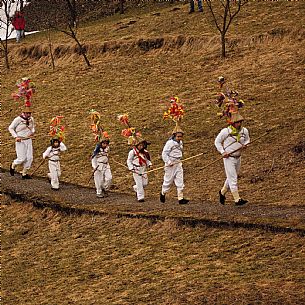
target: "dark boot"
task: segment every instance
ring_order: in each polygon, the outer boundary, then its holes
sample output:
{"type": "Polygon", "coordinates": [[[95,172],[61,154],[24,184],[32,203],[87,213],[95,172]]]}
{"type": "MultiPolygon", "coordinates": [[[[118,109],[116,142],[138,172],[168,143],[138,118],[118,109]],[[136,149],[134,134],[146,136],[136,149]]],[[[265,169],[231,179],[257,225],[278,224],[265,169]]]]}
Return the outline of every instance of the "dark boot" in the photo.
{"type": "Polygon", "coordinates": [[[160,193],[160,201],[161,203],[165,203],[165,194],[160,193]]]}
{"type": "Polygon", "coordinates": [[[12,163],[10,166],[10,170],[9,171],[11,176],[14,176],[15,172],[15,170],[12,166],[12,163]]]}
{"type": "Polygon", "coordinates": [[[241,206],[244,205],[249,201],[240,198],[238,202],[235,202],[236,207],[237,206],[241,206]]]}
{"type": "Polygon", "coordinates": [[[223,195],[222,194],[220,190],[219,193],[219,200],[220,204],[224,205],[225,203],[226,197],[223,195]]]}
{"type": "Polygon", "coordinates": [[[22,175],[22,179],[32,179],[32,177],[30,175],[26,174],[27,175],[22,175]]]}
{"type": "Polygon", "coordinates": [[[178,203],[183,205],[184,204],[188,204],[189,200],[184,198],[180,200],[179,199],[178,203]]]}
{"type": "Polygon", "coordinates": [[[140,200],[137,201],[141,203],[145,201],[144,199],[140,199],[140,200]]]}

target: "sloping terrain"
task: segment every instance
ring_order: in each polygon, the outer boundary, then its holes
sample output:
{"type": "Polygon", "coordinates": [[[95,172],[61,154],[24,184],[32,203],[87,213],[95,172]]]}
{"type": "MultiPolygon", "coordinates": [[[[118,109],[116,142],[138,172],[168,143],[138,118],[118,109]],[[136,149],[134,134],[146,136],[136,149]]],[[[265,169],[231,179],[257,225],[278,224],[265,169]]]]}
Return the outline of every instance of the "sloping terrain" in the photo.
{"type": "Polygon", "coordinates": [[[155,4],[79,27],[79,39],[85,44],[92,67],[86,68],[73,42],[63,34],[51,33],[56,69],[52,71],[47,39],[44,32],[28,37],[20,44],[10,43],[11,71],[1,71],[1,164],[6,170],[15,157],[14,144],[7,130],[8,125],[19,112],[18,105],[10,98],[18,78],[28,75],[36,82],[37,90],[33,103],[36,131],[33,170],[40,164],[43,152],[49,144],[49,120],[56,115],[65,115],[67,152],[61,156],[62,183],[60,192],[52,192],[46,179],[47,165],[43,164],[35,173],[35,179],[27,181],[2,173],[2,192],[14,199],[3,196],[4,206],[2,211],[3,289],[4,304],[238,304],[304,304],[304,262],[305,152],[304,131],[305,91],[304,87],[305,45],[305,2],[301,1],[252,2],[244,8],[227,34],[228,58],[220,59],[220,39],[207,12],[189,14],[187,4],[155,4]],[[187,109],[183,124],[185,132],[185,158],[203,152],[203,156],[184,163],[186,194],[192,201],[188,206],[178,206],[174,187],[165,206],[157,201],[163,178],[163,170],[150,174],[145,204],[136,203],[132,190],[133,178],[124,166],[129,149],[125,139],[120,135],[122,127],[116,119],[117,114],[129,112],[131,122],[153,144],[149,146],[155,168],[163,165],[160,156],[162,148],[174,125],[162,119],[170,97],[178,95],[187,109]],[[218,205],[218,192],[224,181],[223,165],[214,147],[214,138],[226,122],[217,118],[213,101],[218,90],[217,77],[221,75],[226,76],[230,88],[238,90],[246,105],[243,111],[252,140],[267,134],[254,143],[244,152],[240,184],[241,197],[249,200],[249,206],[238,208],[231,204],[233,200],[228,194],[228,206],[218,205]],[[88,189],[88,181],[92,172],[90,158],[94,143],[89,127],[88,111],[94,108],[102,113],[105,127],[111,137],[111,166],[114,186],[109,197],[102,200],[96,198],[92,180],[88,189]]]}
{"type": "MultiPolygon", "coordinates": [[[[162,165],[159,155],[173,125],[161,119],[170,96],[178,95],[184,103],[187,111],[183,124],[185,131],[185,158],[201,152],[207,152],[203,156],[185,164],[186,194],[192,199],[215,201],[224,178],[221,162],[200,170],[218,157],[213,144],[214,138],[225,123],[217,118],[213,102],[217,89],[216,78],[223,74],[228,80],[230,86],[240,92],[240,96],[246,103],[243,113],[246,118],[245,126],[249,128],[252,139],[261,136],[267,129],[272,130],[267,136],[254,144],[244,155],[240,184],[243,197],[250,198],[253,204],[259,203],[285,205],[303,204],[304,193],[304,88],[303,84],[304,68],[304,32],[302,26],[304,2],[282,2],[274,4],[251,3],[243,11],[228,35],[228,59],[220,60],[218,36],[209,22],[208,13],[188,16],[186,5],[177,6],[180,10],[161,6],[158,17],[150,11],[137,15],[138,21],[121,30],[116,30],[120,24],[130,22],[131,16],[123,16],[107,19],[102,23],[80,28],[80,37],[88,46],[88,55],[94,67],[87,69],[67,38],[54,33],[54,49],[59,48],[54,73],[49,66],[51,60],[40,51],[46,41],[42,33],[25,41],[21,45],[11,44],[12,70],[6,74],[2,84],[3,98],[3,112],[13,109],[1,121],[2,136],[3,166],[7,169],[14,156],[14,144],[5,130],[14,116],[18,114],[17,105],[10,98],[16,79],[29,74],[37,84],[37,92],[34,102],[34,114],[37,124],[37,133],[34,145],[35,153],[34,167],[39,164],[42,153],[48,144],[48,121],[55,115],[64,115],[67,128],[67,140],[68,152],[62,159],[64,181],[82,184],[90,174],[91,166],[88,158],[95,145],[89,129],[88,110],[95,108],[103,113],[105,127],[111,135],[111,153],[114,160],[124,163],[128,152],[126,141],[120,134],[122,127],[116,120],[117,113],[128,112],[132,123],[153,143],[150,147],[155,167],[162,165]],[[159,37],[164,40],[161,48],[144,51],[138,39],[148,41],[159,37]],[[28,56],[30,50],[36,50],[38,58],[28,56]],[[151,33],[158,28],[158,35],[151,33]],[[110,50],[103,51],[106,44],[110,50]],[[260,28],[256,21],[259,15],[260,28]],[[287,12],[284,19],[283,10],[287,12]]],[[[131,178],[123,167],[112,163],[114,181],[123,192],[130,188],[131,178]]],[[[160,171],[151,175],[148,193],[158,194],[164,173],[160,171]]],[[[46,166],[40,168],[37,173],[45,176],[46,166]]]]}

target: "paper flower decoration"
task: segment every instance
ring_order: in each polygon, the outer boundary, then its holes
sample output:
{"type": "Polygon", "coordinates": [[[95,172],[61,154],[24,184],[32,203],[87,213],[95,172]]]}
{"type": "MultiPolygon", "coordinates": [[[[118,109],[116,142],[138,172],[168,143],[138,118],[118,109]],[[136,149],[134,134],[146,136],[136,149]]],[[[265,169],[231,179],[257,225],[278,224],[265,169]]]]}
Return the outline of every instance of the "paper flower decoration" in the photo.
{"type": "Polygon", "coordinates": [[[184,108],[180,103],[178,97],[172,97],[170,100],[171,105],[170,106],[166,112],[164,112],[163,117],[163,119],[167,119],[169,118],[173,120],[174,122],[178,122],[181,121],[185,113],[184,108]]]}
{"type": "Polygon", "coordinates": [[[89,113],[91,122],[90,128],[94,136],[95,141],[98,142],[102,141],[103,140],[109,140],[109,134],[105,131],[104,131],[101,120],[101,114],[97,111],[93,109],[91,109],[89,113]]]}
{"type": "Polygon", "coordinates": [[[33,95],[35,92],[35,85],[33,81],[29,78],[25,77],[17,81],[16,85],[18,89],[17,88],[17,92],[12,93],[12,97],[17,101],[21,101],[20,100],[24,102],[24,106],[29,107],[31,106],[33,95]]]}
{"type": "Polygon", "coordinates": [[[63,116],[55,116],[57,117],[53,117],[50,122],[50,128],[49,135],[50,135],[52,139],[58,139],[59,141],[63,141],[65,137],[65,126],[61,125],[61,122],[63,118],[63,116]]]}

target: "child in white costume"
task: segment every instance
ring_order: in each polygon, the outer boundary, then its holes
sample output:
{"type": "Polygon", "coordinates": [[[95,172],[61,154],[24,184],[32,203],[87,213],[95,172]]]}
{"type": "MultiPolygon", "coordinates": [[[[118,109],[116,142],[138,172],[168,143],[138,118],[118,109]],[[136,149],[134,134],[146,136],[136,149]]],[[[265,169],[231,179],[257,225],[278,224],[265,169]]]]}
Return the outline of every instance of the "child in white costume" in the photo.
{"type": "Polygon", "coordinates": [[[58,190],[59,188],[59,177],[61,176],[60,159],[60,152],[66,151],[67,149],[64,143],[60,141],[61,140],[55,138],[51,140],[51,146],[49,146],[43,154],[44,159],[48,158],[48,162],[49,172],[47,175],[50,180],[51,184],[51,188],[54,190],[58,190]]]}
{"type": "Polygon", "coordinates": [[[166,143],[163,149],[162,154],[162,158],[165,164],[164,171],[165,171],[164,178],[160,195],[160,201],[165,204],[165,193],[169,192],[170,188],[173,183],[175,184],[177,189],[178,203],[181,204],[187,204],[190,200],[185,199],[183,195],[184,183],[182,162],[180,161],[183,155],[183,144],[182,140],[183,136],[183,132],[179,126],[176,126],[172,136],[166,143]]]}
{"type": "Polygon", "coordinates": [[[162,158],[165,164],[164,169],[165,173],[161,191],[160,196],[160,202],[165,204],[165,196],[167,192],[169,192],[170,188],[173,183],[176,185],[179,204],[186,204],[190,201],[184,198],[183,192],[184,186],[183,168],[181,160],[183,155],[183,143],[182,141],[184,133],[180,126],[180,123],[184,115],[184,107],[179,101],[179,97],[173,97],[169,100],[171,104],[168,110],[164,113],[163,117],[164,119],[171,118],[175,123],[175,127],[170,138],[166,143],[163,149],[162,154],[162,158]]]}
{"type": "Polygon", "coordinates": [[[33,158],[33,151],[32,138],[35,132],[35,126],[33,117],[31,115],[31,107],[26,106],[23,111],[21,115],[15,118],[10,125],[8,129],[11,134],[15,139],[15,146],[17,158],[13,161],[10,167],[10,173],[13,177],[15,173],[15,169],[17,165],[23,165],[22,179],[31,179],[31,176],[27,174],[27,173],[30,168],[32,164],[33,158]]]}
{"type": "Polygon", "coordinates": [[[108,195],[107,191],[111,184],[112,180],[112,176],[110,167],[108,159],[109,150],[109,139],[104,138],[101,142],[97,143],[94,151],[92,157],[92,166],[94,170],[94,179],[96,190],[97,197],[102,198],[108,195]]]}
{"type": "Polygon", "coordinates": [[[246,148],[246,145],[250,143],[250,139],[248,129],[241,126],[243,118],[239,113],[233,113],[230,120],[229,127],[222,129],[215,139],[215,145],[220,154],[222,154],[226,176],[227,177],[224,184],[222,189],[219,192],[219,200],[221,204],[225,204],[226,199],[225,194],[230,190],[233,196],[235,203],[235,205],[240,206],[246,204],[248,200],[241,199],[239,195],[238,188],[238,174],[240,169],[241,163],[241,157],[242,149],[246,148]]]}
{"type": "Polygon", "coordinates": [[[145,192],[144,194],[144,189],[148,184],[148,177],[146,172],[148,168],[152,166],[152,165],[148,151],[145,148],[145,142],[147,141],[137,138],[138,142],[130,151],[128,155],[127,162],[128,169],[133,172],[133,177],[136,184],[132,187],[137,194],[137,198],[138,202],[144,202],[145,192]]]}

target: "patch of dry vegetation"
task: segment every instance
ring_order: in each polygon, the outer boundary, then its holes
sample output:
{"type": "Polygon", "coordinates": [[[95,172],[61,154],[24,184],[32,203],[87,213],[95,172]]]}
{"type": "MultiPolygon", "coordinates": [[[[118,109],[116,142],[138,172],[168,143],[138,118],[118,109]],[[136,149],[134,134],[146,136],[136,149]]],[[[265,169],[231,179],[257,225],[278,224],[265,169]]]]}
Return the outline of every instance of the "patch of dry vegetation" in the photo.
{"type": "Polygon", "coordinates": [[[304,238],[294,234],[275,234],[257,231],[212,229],[205,227],[190,228],[177,225],[175,221],[154,222],[143,220],[129,220],[112,216],[104,217],[84,216],[80,217],[64,216],[47,209],[39,211],[28,204],[17,204],[4,198],[5,204],[2,213],[2,228],[4,233],[2,238],[3,302],[8,305],[29,304],[180,304],[303,304],[305,300],[304,280],[304,238]]]}
{"type": "MultiPolygon", "coordinates": [[[[218,35],[211,25],[207,13],[187,15],[187,5],[175,5],[181,10],[173,10],[172,6],[154,6],[154,10],[140,12],[135,16],[133,11],[129,15],[110,17],[99,23],[92,23],[80,29],[80,38],[87,45],[89,57],[94,67],[89,70],[85,68],[75,48],[67,38],[57,33],[52,34],[56,53],[56,72],[51,72],[44,33],[26,39],[22,45],[11,44],[11,55],[14,62],[12,70],[6,74],[2,84],[4,112],[13,107],[14,111],[2,118],[1,129],[5,130],[18,111],[10,96],[17,78],[30,74],[37,84],[37,93],[34,103],[34,114],[37,124],[37,136],[34,143],[35,155],[34,168],[41,160],[41,155],[48,144],[48,122],[51,117],[61,114],[65,116],[67,128],[67,141],[68,151],[62,158],[63,180],[86,185],[91,169],[89,157],[94,145],[89,129],[88,111],[94,107],[103,114],[106,128],[112,137],[111,151],[113,158],[122,163],[126,160],[128,148],[120,134],[121,127],[116,120],[117,113],[128,112],[132,121],[152,143],[150,148],[155,166],[163,165],[160,159],[162,147],[172,129],[170,124],[162,121],[162,112],[167,106],[159,100],[168,100],[171,95],[178,95],[185,103],[187,112],[183,126],[186,132],[185,158],[201,152],[206,152],[203,157],[184,164],[187,195],[192,199],[217,202],[217,193],[223,182],[224,176],[221,162],[201,171],[201,168],[218,157],[213,145],[214,137],[225,124],[216,118],[216,110],[210,105],[217,91],[216,78],[223,74],[246,102],[244,113],[253,140],[271,127],[270,135],[249,148],[244,155],[242,176],[240,182],[243,197],[250,198],[252,204],[259,203],[283,205],[303,205],[305,193],[303,180],[305,176],[304,159],[294,153],[293,148],[303,139],[305,100],[303,81],[304,75],[304,13],[304,2],[279,2],[268,3],[251,2],[240,15],[228,35],[228,60],[219,59],[220,48],[218,35]]],[[[124,168],[112,163],[114,182],[120,191],[131,191],[132,179],[124,168]]],[[[14,144],[7,132],[2,132],[3,165],[7,168],[14,157],[14,144]]],[[[162,182],[163,172],[151,174],[147,194],[157,196],[162,182]]],[[[44,176],[47,170],[46,166],[39,169],[38,174],[44,176]]]]}

